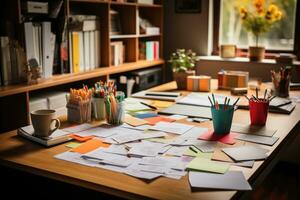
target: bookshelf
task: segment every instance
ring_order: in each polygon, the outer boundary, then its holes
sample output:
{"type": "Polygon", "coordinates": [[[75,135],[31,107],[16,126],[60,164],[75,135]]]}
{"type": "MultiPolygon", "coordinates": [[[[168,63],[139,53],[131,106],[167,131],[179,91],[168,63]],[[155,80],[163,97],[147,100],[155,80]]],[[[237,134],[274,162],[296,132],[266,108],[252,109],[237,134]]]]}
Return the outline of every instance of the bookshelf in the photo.
{"type": "MultiPolygon", "coordinates": [[[[46,79],[41,79],[39,83],[30,85],[23,83],[5,86],[0,86],[0,133],[20,127],[29,123],[29,104],[30,98],[40,93],[50,91],[68,91],[70,87],[79,87],[83,84],[91,85],[98,80],[108,80],[111,75],[141,69],[155,67],[164,67],[163,53],[163,4],[161,0],[155,0],[153,5],[143,4],[139,4],[134,1],[126,1],[122,2],[110,0],[63,0],[64,15],[68,18],[73,15],[96,15],[100,20],[100,61],[99,66],[92,70],[71,73],[55,74],[51,77],[46,79]],[[139,43],[141,42],[154,41],[159,41],[159,58],[153,60],[139,59],[139,43]],[[111,63],[112,57],[111,44],[115,42],[122,42],[125,47],[125,54],[123,63],[115,66],[111,63]],[[160,31],[158,34],[148,34],[140,33],[138,15],[150,21],[154,26],[159,27],[160,31]],[[110,34],[110,28],[111,24],[110,17],[110,10],[114,10],[118,12],[120,20],[121,30],[121,34],[110,34]]],[[[25,0],[14,0],[16,6],[15,10],[19,24],[18,29],[22,31],[24,26],[19,22],[22,15],[20,6],[25,0]]],[[[23,34],[18,34],[18,40],[24,43],[23,34]]]]}

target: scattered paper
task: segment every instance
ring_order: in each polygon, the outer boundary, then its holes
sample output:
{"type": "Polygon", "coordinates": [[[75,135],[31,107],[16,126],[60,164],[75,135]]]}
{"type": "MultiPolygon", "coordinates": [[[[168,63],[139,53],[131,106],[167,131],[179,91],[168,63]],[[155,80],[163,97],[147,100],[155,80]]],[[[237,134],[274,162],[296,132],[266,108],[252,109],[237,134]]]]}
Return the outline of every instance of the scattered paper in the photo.
{"type": "Polygon", "coordinates": [[[79,153],[67,151],[68,152],[66,152],[59,154],[55,155],[54,157],[58,159],[66,161],[75,163],[87,166],[93,167],[98,164],[95,163],[87,160],[85,160],[81,158],[81,154],[79,153]]]}
{"type": "Polygon", "coordinates": [[[99,127],[95,127],[97,128],[93,128],[83,131],[82,131],[78,133],[75,134],[82,137],[92,136],[96,136],[99,137],[104,138],[114,135],[122,131],[121,129],[117,127],[117,128],[115,127],[111,128],[99,127]]]}
{"type": "Polygon", "coordinates": [[[195,188],[203,188],[229,190],[252,190],[251,186],[249,184],[245,178],[242,172],[238,171],[229,171],[224,174],[217,174],[201,172],[195,172],[191,171],[190,173],[189,171],[189,181],[191,186],[195,188]]]}
{"type": "Polygon", "coordinates": [[[174,146],[170,148],[165,154],[167,155],[178,156],[178,157],[182,156],[185,151],[188,147],[184,146],[174,146]]]}
{"type": "Polygon", "coordinates": [[[92,139],[88,141],[87,141],[84,143],[83,143],[79,146],[71,150],[73,152],[78,152],[76,153],[84,154],[94,150],[100,147],[106,148],[110,146],[110,144],[104,143],[100,140],[98,139],[92,139]]]}
{"type": "Polygon", "coordinates": [[[104,152],[101,147],[90,152],[83,155],[82,154],[82,158],[89,160],[93,160],[98,163],[108,164],[117,166],[122,167],[127,167],[135,162],[135,158],[130,158],[126,156],[108,153],[104,152]]]}
{"type": "Polygon", "coordinates": [[[179,120],[188,118],[188,116],[180,115],[174,114],[176,115],[171,115],[167,117],[172,119],[176,120],[179,120]]]}
{"type": "Polygon", "coordinates": [[[199,157],[197,157],[191,161],[186,167],[187,169],[192,170],[204,171],[208,172],[221,173],[223,174],[229,169],[230,165],[225,163],[215,162],[217,161],[212,161],[208,159],[199,157]]]}
{"type": "Polygon", "coordinates": [[[82,131],[87,130],[94,127],[92,124],[84,123],[83,124],[77,125],[71,127],[65,128],[62,130],[72,133],[77,133],[82,131]]]}
{"type": "Polygon", "coordinates": [[[150,128],[153,130],[155,130],[162,131],[170,133],[179,134],[179,135],[183,134],[189,130],[194,127],[194,126],[181,123],[177,123],[173,122],[174,123],[166,122],[159,122],[154,126],[150,128]]]}
{"type": "Polygon", "coordinates": [[[246,145],[248,146],[234,147],[230,148],[226,148],[222,149],[226,154],[236,161],[240,161],[257,160],[261,160],[266,158],[268,150],[256,146],[252,146],[246,145]]]}
{"type": "Polygon", "coordinates": [[[273,136],[276,132],[277,130],[268,129],[264,126],[259,126],[247,125],[235,123],[233,123],[231,129],[231,131],[239,133],[255,135],[269,136],[269,137],[273,136]]]}
{"type": "Polygon", "coordinates": [[[124,128],[130,129],[143,131],[146,130],[150,129],[152,126],[148,125],[143,125],[135,127],[125,123],[121,126],[124,128]]]}
{"type": "Polygon", "coordinates": [[[206,128],[196,127],[196,126],[192,128],[183,134],[177,137],[177,138],[184,139],[196,139],[202,134],[207,132],[209,130],[206,128]]]}
{"type": "Polygon", "coordinates": [[[218,142],[212,141],[205,141],[197,140],[199,141],[195,141],[197,142],[193,144],[195,147],[205,153],[209,153],[209,152],[213,153],[216,147],[217,143],[218,142]]]}
{"type": "Polygon", "coordinates": [[[270,137],[255,135],[244,134],[240,134],[235,137],[235,138],[241,140],[245,141],[252,142],[256,143],[261,144],[272,146],[276,143],[279,138],[277,137],[270,137]]]}
{"type": "Polygon", "coordinates": [[[153,112],[146,112],[142,113],[136,113],[135,112],[134,117],[141,119],[147,118],[154,117],[158,116],[158,114],[153,112]]]}

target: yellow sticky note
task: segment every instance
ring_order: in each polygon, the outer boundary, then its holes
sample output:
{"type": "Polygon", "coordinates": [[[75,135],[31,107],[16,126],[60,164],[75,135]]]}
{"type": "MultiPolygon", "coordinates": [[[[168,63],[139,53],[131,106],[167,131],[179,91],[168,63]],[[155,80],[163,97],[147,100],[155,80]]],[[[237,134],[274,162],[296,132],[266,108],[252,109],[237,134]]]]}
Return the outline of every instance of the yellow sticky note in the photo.
{"type": "Polygon", "coordinates": [[[192,170],[197,170],[202,171],[219,173],[223,174],[229,169],[230,165],[228,164],[218,162],[214,161],[210,161],[212,160],[205,158],[197,157],[191,161],[186,167],[187,169],[192,170]]]}
{"type": "Polygon", "coordinates": [[[79,147],[78,146],[82,144],[79,142],[71,142],[67,144],[66,143],[66,147],[74,149],[73,148],[79,147]]]}

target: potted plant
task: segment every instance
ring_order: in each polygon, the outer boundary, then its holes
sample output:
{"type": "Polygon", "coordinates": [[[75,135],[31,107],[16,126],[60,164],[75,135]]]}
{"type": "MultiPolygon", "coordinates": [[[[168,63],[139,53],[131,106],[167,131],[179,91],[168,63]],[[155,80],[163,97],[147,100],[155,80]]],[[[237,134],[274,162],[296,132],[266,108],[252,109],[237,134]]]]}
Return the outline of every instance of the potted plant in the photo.
{"type": "Polygon", "coordinates": [[[178,48],[175,52],[171,54],[169,62],[171,63],[173,71],[173,77],[177,84],[177,88],[181,90],[185,90],[187,85],[187,76],[191,75],[195,75],[195,69],[194,71],[195,64],[199,59],[199,58],[196,54],[196,53],[191,50],[179,49],[178,48]]]}
{"type": "Polygon", "coordinates": [[[240,7],[239,12],[242,20],[242,24],[245,29],[254,35],[255,39],[255,46],[249,46],[249,59],[252,61],[260,61],[264,58],[265,48],[264,46],[259,46],[259,38],[261,35],[270,31],[276,22],[282,19],[283,13],[276,4],[272,3],[268,5],[262,0],[254,0],[252,6],[248,8],[240,7]]]}

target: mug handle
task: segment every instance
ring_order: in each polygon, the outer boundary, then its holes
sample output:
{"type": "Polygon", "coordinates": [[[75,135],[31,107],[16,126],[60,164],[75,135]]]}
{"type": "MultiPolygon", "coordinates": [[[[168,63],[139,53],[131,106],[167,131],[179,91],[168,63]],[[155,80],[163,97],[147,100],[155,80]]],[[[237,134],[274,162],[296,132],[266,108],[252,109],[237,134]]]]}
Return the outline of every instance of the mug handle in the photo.
{"type": "Polygon", "coordinates": [[[55,131],[60,127],[60,120],[58,119],[51,119],[51,125],[54,120],[55,122],[55,128],[50,130],[50,134],[51,134],[55,131]]]}

